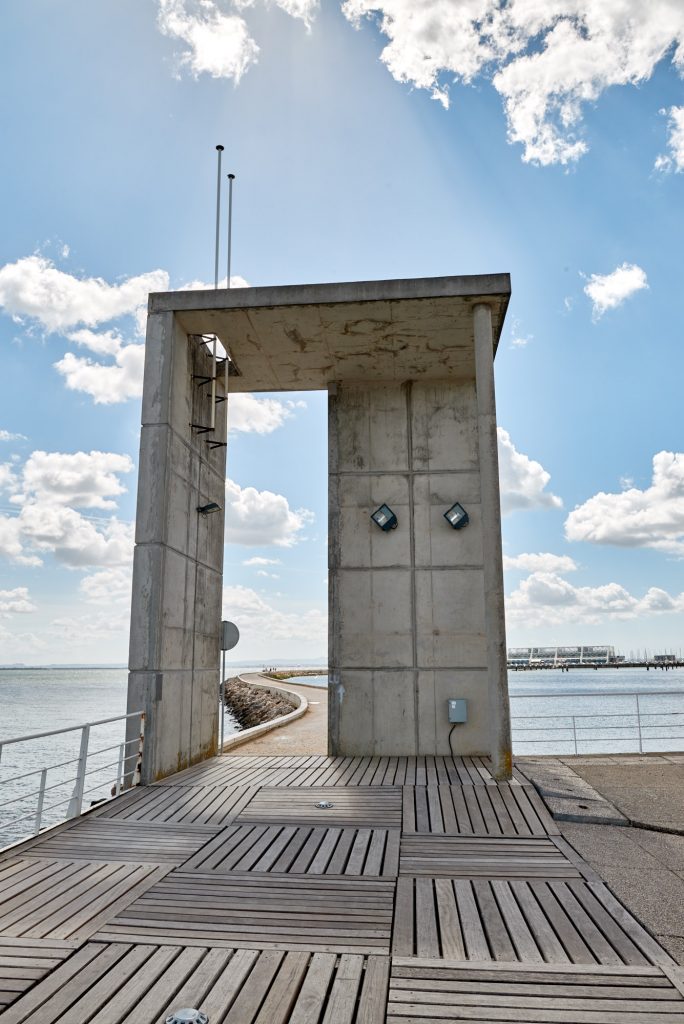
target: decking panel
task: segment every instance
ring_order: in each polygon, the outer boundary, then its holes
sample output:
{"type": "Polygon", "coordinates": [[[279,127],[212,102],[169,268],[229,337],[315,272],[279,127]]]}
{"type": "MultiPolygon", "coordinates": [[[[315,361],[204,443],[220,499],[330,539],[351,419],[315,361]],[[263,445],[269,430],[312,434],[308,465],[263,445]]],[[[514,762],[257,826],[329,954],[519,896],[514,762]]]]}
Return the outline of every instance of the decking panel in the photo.
{"type": "Polygon", "coordinates": [[[310,824],[321,827],[342,826],[400,828],[402,821],[401,789],[397,787],[348,789],[340,788],[333,790],[322,787],[290,789],[286,794],[282,788],[264,787],[257,791],[252,799],[236,819],[238,823],[270,823],[304,825],[310,824]],[[321,804],[332,804],[321,808],[321,804]]]}
{"type": "Polygon", "coordinates": [[[109,922],[95,937],[100,940],[269,949],[303,949],[342,953],[389,953],[395,883],[386,879],[240,873],[173,871],[109,922]]]}
{"type": "Polygon", "coordinates": [[[214,837],[185,863],[184,870],[270,872],[300,874],[313,874],[397,876],[399,860],[399,829],[248,824],[230,826],[214,837]]]}
{"type": "Polygon", "coordinates": [[[437,967],[422,961],[415,961],[413,966],[401,966],[395,962],[391,970],[387,1020],[388,1024],[430,1024],[436,1020],[444,1023],[469,1021],[583,1024],[684,1024],[684,997],[668,979],[660,975],[631,973],[628,968],[607,976],[599,967],[578,973],[575,969],[556,969],[543,971],[528,969],[498,971],[473,969],[472,965],[462,964],[437,967]]]}
{"type": "Polygon", "coordinates": [[[400,857],[400,874],[417,876],[505,879],[516,878],[581,878],[578,868],[565,857],[549,838],[516,838],[474,837],[435,835],[404,835],[401,840],[400,857]]]}
{"type": "Polygon", "coordinates": [[[610,895],[603,886],[598,892],[582,879],[568,880],[512,880],[415,877],[401,876],[398,880],[393,932],[392,953],[396,956],[437,957],[478,961],[505,961],[623,965],[633,966],[665,961],[660,959],[661,948],[629,914],[620,919],[609,903],[610,895]]]}
{"type": "Polygon", "coordinates": [[[89,817],[82,820],[77,820],[68,828],[33,844],[25,852],[26,857],[73,859],[93,861],[144,863],[180,865],[220,830],[216,826],[173,823],[127,822],[116,819],[89,817]]]}

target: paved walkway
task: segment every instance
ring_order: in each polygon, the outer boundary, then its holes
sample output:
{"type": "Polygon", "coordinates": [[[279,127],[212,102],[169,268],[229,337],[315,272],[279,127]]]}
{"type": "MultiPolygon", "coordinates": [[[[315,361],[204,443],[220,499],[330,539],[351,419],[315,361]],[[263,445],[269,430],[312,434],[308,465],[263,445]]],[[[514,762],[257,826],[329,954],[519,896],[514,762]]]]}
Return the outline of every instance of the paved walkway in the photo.
{"type": "Polygon", "coordinates": [[[560,832],[535,789],[518,770],[510,783],[495,783],[485,758],[276,756],[237,756],[212,759],[152,786],[138,788],[0,856],[0,1005],[6,1005],[1,1024],[160,1024],[175,1008],[196,1006],[215,1024],[426,1024],[473,1021],[527,1024],[684,1024],[684,977],[672,958],[620,902],[560,832]]]}
{"type": "Polygon", "coordinates": [[[287,680],[271,680],[258,673],[241,675],[245,681],[272,682],[276,686],[280,685],[305,697],[309,705],[305,715],[293,721],[287,726],[276,728],[255,739],[239,745],[224,756],[250,756],[314,754],[327,754],[328,716],[328,688],[311,686],[299,686],[291,683],[287,680]]]}

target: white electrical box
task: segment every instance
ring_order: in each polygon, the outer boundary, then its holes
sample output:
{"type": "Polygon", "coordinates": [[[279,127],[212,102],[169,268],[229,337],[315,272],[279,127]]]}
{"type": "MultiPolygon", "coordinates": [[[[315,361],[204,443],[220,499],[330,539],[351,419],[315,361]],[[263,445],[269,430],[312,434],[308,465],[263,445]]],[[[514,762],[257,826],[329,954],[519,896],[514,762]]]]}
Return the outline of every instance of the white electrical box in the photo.
{"type": "Polygon", "coordinates": [[[448,699],[448,717],[450,723],[463,723],[467,722],[467,700],[462,698],[456,699],[448,699]]]}

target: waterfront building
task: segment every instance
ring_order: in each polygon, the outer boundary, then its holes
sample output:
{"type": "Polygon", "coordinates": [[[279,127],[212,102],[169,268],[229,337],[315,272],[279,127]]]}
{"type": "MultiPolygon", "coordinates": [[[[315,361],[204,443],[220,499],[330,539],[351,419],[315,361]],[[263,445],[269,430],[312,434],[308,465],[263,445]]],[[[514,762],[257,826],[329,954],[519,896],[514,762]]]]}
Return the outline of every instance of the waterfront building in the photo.
{"type": "Polygon", "coordinates": [[[595,665],[614,664],[623,659],[616,655],[614,646],[606,645],[594,645],[590,646],[530,647],[508,649],[508,667],[541,667],[595,665]]]}

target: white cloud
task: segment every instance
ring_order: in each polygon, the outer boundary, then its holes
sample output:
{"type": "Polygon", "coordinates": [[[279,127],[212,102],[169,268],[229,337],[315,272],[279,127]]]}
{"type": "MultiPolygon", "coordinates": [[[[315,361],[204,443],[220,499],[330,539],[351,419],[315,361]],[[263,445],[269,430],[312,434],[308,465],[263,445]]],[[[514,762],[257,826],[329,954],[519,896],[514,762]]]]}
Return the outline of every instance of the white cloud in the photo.
{"type": "Polygon", "coordinates": [[[25,440],[27,439],[24,434],[10,432],[4,429],[0,429],[0,442],[8,442],[18,440],[25,440]]]}
{"type": "Polygon", "coordinates": [[[639,290],[648,288],[647,276],[644,270],[635,264],[629,264],[625,262],[611,273],[604,275],[592,274],[584,290],[585,294],[591,299],[593,305],[592,316],[596,320],[602,316],[607,310],[615,308],[622,304],[626,299],[639,290]]]}
{"type": "Polygon", "coordinates": [[[80,583],[80,589],[89,602],[108,605],[115,604],[130,605],[132,586],[132,575],[130,567],[119,567],[101,570],[84,577],[80,583]]]}
{"type": "Polygon", "coordinates": [[[629,547],[648,547],[684,556],[684,454],[662,451],[653,456],[653,472],[651,486],[642,490],[632,486],[618,493],[599,492],[577,507],[568,515],[565,525],[565,535],[568,540],[629,547]]]}
{"type": "MultiPolygon", "coordinates": [[[[195,279],[182,285],[178,290],[181,291],[204,290],[214,290],[214,282],[209,283],[199,279],[195,279]]],[[[251,287],[245,278],[239,275],[231,275],[230,282],[231,288],[242,288],[251,287]]],[[[227,277],[219,278],[218,285],[219,290],[227,287],[227,277]]]]}
{"type": "MultiPolygon", "coordinates": [[[[179,56],[179,63],[196,78],[201,74],[208,74],[212,77],[231,79],[237,84],[245,73],[258,59],[259,47],[250,34],[246,21],[236,13],[225,12],[215,0],[159,0],[158,24],[163,34],[181,41],[187,47],[179,56]]],[[[319,6],[318,0],[275,0],[275,5],[292,17],[302,20],[308,29],[319,6]]],[[[233,8],[240,12],[255,6],[255,0],[233,0],[233,8]]]]}
{"type": "Polygon", "coordinates": [[[28,588],[24,587],[17,587],[11,590],[0,590],[0,615],[4,616],[13,613],[29,613],[36,610],[36,605],[30,600],[28,588]]]}
{"type": "Polygon", "coordinates": [[[629,620],[663,613],[684,611],[684,592],[674,597],[659,588],[650,588],[643,597],[637,597],[615,582],[596,587],[576,587],[560,576],[551,572],[536,572],[520,583],[519,587],[506,598],[506,614],[508,622],[528,627],[559,626],[572,622],[590,624],[596,624],[606,620],[629,620]]]}
{"type": "Polygon", "coordinates": [[[225,587],[223,593],[223,615],[238,626],[241,636],[241,642],[263,650],[273,641],[294,641],[315,647],[319,652],[327,648],[327,615],[315,608],[302,612],[282,612],[270,605],[252,589],[238,585],[225,587]]]}
{"type": "Polygon", "coordinates": [[[669,55],[678,70],[684,68],[684,6],[668,0],[582,0],[548,0],[543,4],[525,0],[424,0],[419,5],[412,0],[345,0],[342,10],[356,24],[363,16],[380,17],[380,29],[389,40],[380,57],[396,80],[429,90],[433,97],[448,107],[450,80],[470,84],[480,75],[490,80],[503,99],[510,142],[523,144],[523,160],[543,165],[576,162],[589,147],[578,133],[586,105],[595,102],[609,86],[637,84],[649,78],[657,64],[669,55]]]}
{"type": "Polygon", "coordinates": [[[79,345],[87,348],[96,354],[114,356],[121,350],[124,340],[118,331],[112,330],[97,332],[86,327],[67,334],[68,339],[79,345]]]}
{"type": "Polygon", "coordinates": [[[241,432],[254,432],[260,434],[268,434],[279,428],[293,414],[287,404],[275,399],[267,398],[257,398],[249,393],[229,394],[228,407],[228,421],[230,430],[241,432]]]}
{"type": "Polygon", "coordinates": [[[503,555],[503,566],[505,570],[522,570],[532,573],[540,572],[545,573],[554,573],[575,571],[578,567],[572,558],[544,552],[545,553],[525,553],[515,556],[503,555]]]}
{"type": "Polygon", "coordinates": [[[163,34],[182,41],[188,48],[180,55],[180,62],[196,77],[204,72],[215,78],[231,78],[237,83],[245,72],[257,59],[259,48],[250,35],[246,22],[238,15],[222,13],[214,0],[198,0],[189,3],[184,0],[159,0],[158,24],[163,34]]]}
{"type": "Polygon", "coordinates": [[[498,427],[498,445],[500,486],[502,515],[520,509],[545,508],[562,508],[562,502],[560,498],[545,489],[551,476],[541,465],[516,449],[507,431],[498,427]]]}
{"type": "Polygon", "coordinates": [[[310,27],[312,21],[319,8],[319,0],[275,0],[277,6],[292,17],[302,20],[306,24],[307,28],[310,27]]]}
{"type": "Polygon", "coordinates": [[[113,518],[97,525],[71,508],[43,503],[31,503],[23,507],[19,518],[22,540],[34,551],[52,553],[57,560],[72,568],[85,568],[93,566],[113,566],[128,565],[132,557],[134,538],[133,526],[113,518]]]}
{"type": "Polygon", "coordinates": [[[54,366],[64,378],[68,389],[83,392],[91,396],[96,404],[114,404],[142,396],[145,349],[143,344],[130,344],[121,346],[115,355],[115,361],[112,365],[94,361],[86,357],[79,357],[68,351],[54,366]]]}
{"type": "Polygon", "coordinates": [[[281,559],[274,559],[258,556],[256,556],[242,561],[243,566],[262,566],[277,565],[281,564],[281,559]]]}
{"type": "Polygon", "coordinates": [[[19,507],[17,516],[0,516],[0,555],[19,564],[41,565],[43,553],[51,553],[60,562],[72,567],[129,565],[132,556],[133,544],[133,526],[113,518],[104,518],[96,521],[81,514],[78,508],[110,511],[116,507],[116,499],[127,490],[118,477],[133,470],[133,463],[129,456],[97,451],[69,453],[34,451],[14,479],[11,501],[19,507]]]}
{"type": "Polygon", "coordinates": [[[12,517],[0,514],[0,557],[16,563],[35,567],[42,564],[42,560],[36,555],[29,555],[24,550],[20,523],[18,517],[12,517]]]}
{"type": "Polygon", "coordinates": [[[130,473],[134,467],[132,459],[127,455],[100,451],[65,453],[36,450],[27,459],[21,475],[21,501],[31,500],[59,504],[67,504],[80,508],[112,509],[116,507],[115,498],[126,492],[126,488],[119,479],[120,474],[130,473]]]}
{"type": "Polygon", "coordinates": [[[292,510],[285,496],[268,491],[259,491],[252,487],[242,488],[231,480],[226,480],[225,528],[226,542],[244,545],[249,545],[290,547],[296,544],[305,525],[313,521],[313,514],[306,509],[292,510]]]}
{"type": "Polygon", "coordinates": [[[655,162],[655,169],[663,171],[668,171],[673,169],[677,172],[684,172],[684,106],[673,106],[668,110],[660,112],[668,115],[668,137],[667,144],[669,152],[658,156],[655,162]]]}
{"type": "Polygon", "coordinates": [[[16,488],[17,482],[16,467],[12,462],[0,463],[0,491],[7,490],[12,490],[16,488]]]}
{"type": "Polygon", "coordinates": [[[126,279],[119,284],[112,285],[100,278],[78,278],[57,268],[52,261],[41,255],[35,254],[0,267],[0,304],[8,314],[19,320],[27,318],[37,321],[47,331],[65,331],[80,324],[92,327],[135,312],[146,305],[149,291],[167,291],[169,279],[165,271],[157,270],[126,279]]]}

